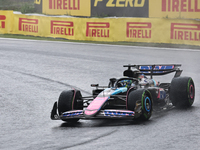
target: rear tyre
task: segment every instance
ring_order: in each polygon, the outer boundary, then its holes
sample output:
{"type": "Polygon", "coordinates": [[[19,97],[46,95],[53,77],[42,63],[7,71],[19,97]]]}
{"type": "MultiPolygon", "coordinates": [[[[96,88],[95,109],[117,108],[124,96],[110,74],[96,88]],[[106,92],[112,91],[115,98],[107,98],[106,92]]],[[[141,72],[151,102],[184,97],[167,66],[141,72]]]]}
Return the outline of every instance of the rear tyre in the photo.
{"type": "Polygon", "coordinates": [[[191,77],[177,77],[172,79],[170,90],[170,100],[171,100],[173,105],[179,108],[186,108],[191,107],[194,101],[195,95],[195,86],[193,81],[191,77]]]}
{"type": "Polygon", "coordinates": [[[138,89],[140,90],[135,90],[129,93],[131,94],[128,95],[127,104],[127,108],[128,110],[135,111],[136,113],[140,111],[141,110],[142,112],[140,116],[139,115],[138,119],[143,120],[149,120],[150,116],[151,118],[152,112],[152,108],[153,102],[151,94],[148,90],[142,89],[138,89]]]}
{"type": "MultiPolygon", "coordinates": [[[[82,110],[83,108],[83,103],[82,96],[79,90],[72,90],[68,91],[63,91],[60,95],[58,101],[58,111],[59,115],[62,115],[62,113],[67,112],[65,111],[76,110],[82,110]]],[[[62,121],[72,122],[76,122],[80,119],[66,119],[68,120],[64,120],[62,121]]]]}

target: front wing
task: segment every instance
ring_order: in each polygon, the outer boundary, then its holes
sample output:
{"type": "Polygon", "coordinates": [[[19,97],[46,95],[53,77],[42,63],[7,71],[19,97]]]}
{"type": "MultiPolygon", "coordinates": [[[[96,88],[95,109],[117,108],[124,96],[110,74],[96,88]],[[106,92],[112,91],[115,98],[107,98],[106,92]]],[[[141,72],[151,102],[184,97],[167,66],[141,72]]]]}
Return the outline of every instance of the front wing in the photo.
{"type": "Polygon", "coordinates": [[[60,115],[60,116],[52,110],[51,117],[52,120],[59,120],[76,119],[98,119],[103,118],[118,119],[116,118],[121,119],[125,119],[126,117],[126,119],[130,118],[131,119],[135,118],[135,112],[127,110],[120,110],[111,109],[107,110],[100,110],[99,113],[94,116],[90,117],[88,117],[88,116],[84,114],[84,110],[74,110],[65,112],[60,115]]]}

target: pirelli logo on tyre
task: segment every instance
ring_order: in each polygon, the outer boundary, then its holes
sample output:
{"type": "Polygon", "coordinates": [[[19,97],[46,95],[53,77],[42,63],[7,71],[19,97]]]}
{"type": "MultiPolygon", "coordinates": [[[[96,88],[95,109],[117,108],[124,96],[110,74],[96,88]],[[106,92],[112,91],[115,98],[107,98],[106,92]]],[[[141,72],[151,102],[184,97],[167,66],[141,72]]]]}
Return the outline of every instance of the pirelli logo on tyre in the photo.
{"type": "Polygon", "coordinates": [[[58,35],[74,36],[74,23],[71,21],[61,21],[51,20],[51,34],[58,35]]]}
{"type": "Polygon", "coordinates": [[[110,23],[108,22],[87,22],[86,25],[86,37],[96,37],[109,38],[110,27],[110,23]]]}
{"type": "Polygon", "coordinates": [[[39,23],[38,19],[33,19],[23,18],[19,18],[19,31],[27,32],[38,33],[38,21],[39,23]]]}
{"type": "Polygon", "coordinates": [[[5,28],[5,24],[6,16],[4,15],[0,15],[0,28],[5,28]]]}
{"type": "Polygon", "coordinates": [[[171,39],[178,40],[194,41],[200,41],[200,24],[196,24],[180,23],[171,23],[171,39]]]}
{"type": "Polygon", "coordinates": [[[151,38],[151,31],[152,23],[150,22],[127,22],[127,26],[126,35],[127,38],[140,38],[144,39],[144,38],[146,39],[151,38]]]}

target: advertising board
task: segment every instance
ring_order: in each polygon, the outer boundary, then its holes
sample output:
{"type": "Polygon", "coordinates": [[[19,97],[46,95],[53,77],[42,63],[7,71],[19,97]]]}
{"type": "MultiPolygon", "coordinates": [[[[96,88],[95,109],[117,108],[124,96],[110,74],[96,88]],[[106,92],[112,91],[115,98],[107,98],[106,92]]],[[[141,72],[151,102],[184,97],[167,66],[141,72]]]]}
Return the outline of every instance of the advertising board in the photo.
{"type": "Polygon", "coordinates": [[[156,18],[154,17],[161,18],[174,18],[191,19],[200,19],[200,0],[150,0],[149,5],[149,17],[152,18],[156,18]]]}
{"type": "Polygon", "coordinates": [[[101,17],[108,16],[127,17],[148,17],[149,9],[149,0],[91,0],[91,16],[103,16],[101,17]]]}

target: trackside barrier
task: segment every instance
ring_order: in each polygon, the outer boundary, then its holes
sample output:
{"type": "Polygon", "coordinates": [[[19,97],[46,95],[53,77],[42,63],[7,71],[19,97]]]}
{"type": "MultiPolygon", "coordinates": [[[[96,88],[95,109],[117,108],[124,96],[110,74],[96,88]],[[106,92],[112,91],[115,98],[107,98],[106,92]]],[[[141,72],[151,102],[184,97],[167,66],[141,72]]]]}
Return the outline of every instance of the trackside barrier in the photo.
{"type": "Polygon", "coordinates": [[[35,4],[36,12],[45,14],[54,15],[60,15],[83,16],[103,16],[101,17],[107,16],[128,17],[151,18],[169,18],[196,19],[200,19],[200,0],[35,0],[35,4]]]}
{"type": "Polygon", "coordinates": [[[12,26],[13,18],[13,11],[1,11],[0,9],[0,33],[3,34],[7,33],[11,33],[13,28],[12,29],[13,25],[12,26]]]}
{"type": "Polygon", "coordinates": [[[170,19],[148,18],[74,18],[42,16],[32,15],[13,14],[13,11],[0,11],[0,33],[3,34],[5,33],[38,36],[45,37],[62,38],[74,40],[106,41],[116,42],[119,41],[140,42],[155,43],[166,43],[181,44],[196,45],[200,46],[200,22],[195,20],[170,19]]]}
{"type": "Polygon", "coordinates": [[[200,0],[149,0],[149,17],[166,18],[179,18],[186,19],[184,18],[196,19],[200,19],[200,0]]]}
{"type": "Polygon", "coordinates": [[[63,15],[80,16],[91,16],[91,0],[35,0],[34,2],[35,4],[36,12],[51,15],[63,15]]]}

